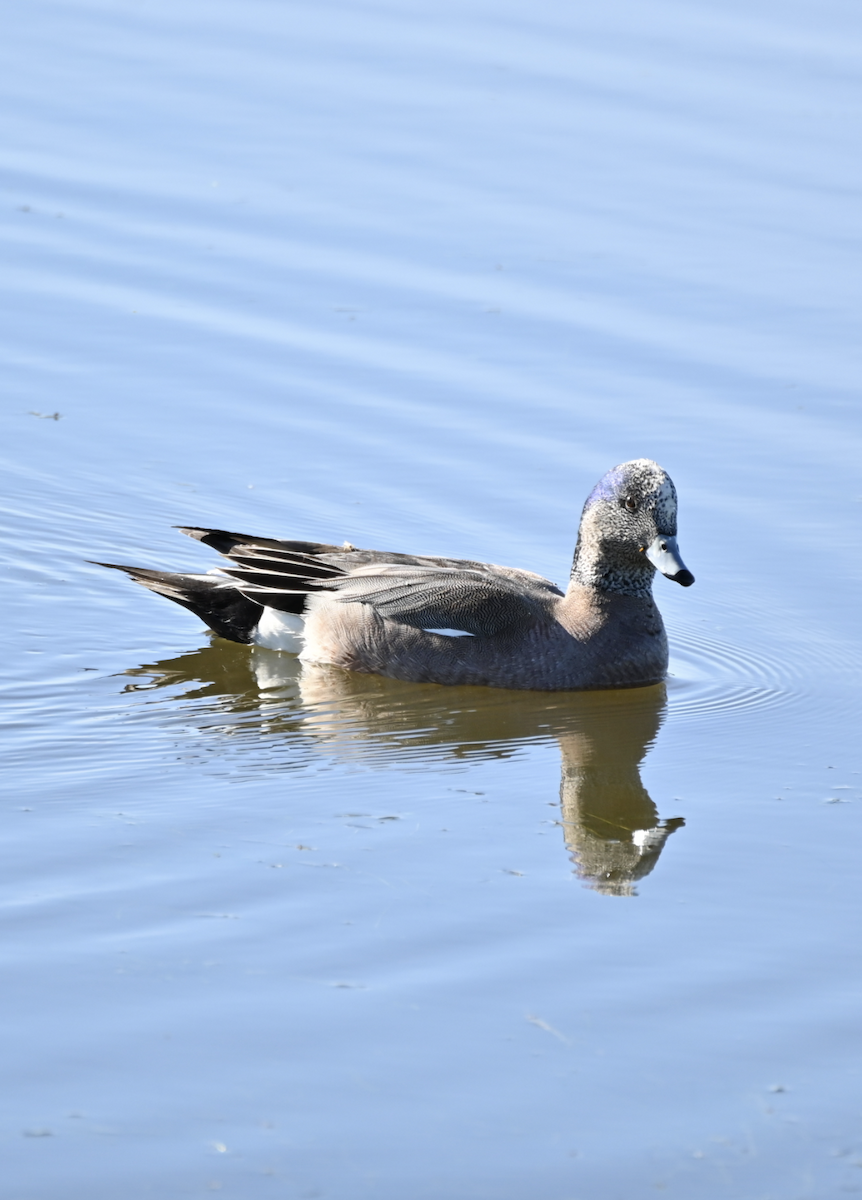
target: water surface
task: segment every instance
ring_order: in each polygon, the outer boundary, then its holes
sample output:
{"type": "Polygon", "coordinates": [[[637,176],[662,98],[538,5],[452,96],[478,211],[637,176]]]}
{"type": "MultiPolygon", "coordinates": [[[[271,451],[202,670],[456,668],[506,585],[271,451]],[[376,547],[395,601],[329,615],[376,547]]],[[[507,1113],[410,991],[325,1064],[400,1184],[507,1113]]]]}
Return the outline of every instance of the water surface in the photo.
{"type": "Polygon", "coordinates": [[[101,4],[39,0],[9,13],[1,55],[4,537],[4,1081],[0,1111],[4,1200],[210,1195],[434,1200],[817,1198],[862,1190],[859,919],[862,438],[859,337],[862,18],[850,4],[692,6],[620,0],[592,13],[561,4],[101,4]],[[565,582],[584,496],[609,466],[640,455],[658,459],[678,485],[681,549],[698,582],[690,591],[655,582],[673,650],[667,685],[605,696],[421,687],[346,674],[211,638],[191,615],[87,560],[208,570],[214,555],[170,528],[182,523],[512,563],[565,582]]]}

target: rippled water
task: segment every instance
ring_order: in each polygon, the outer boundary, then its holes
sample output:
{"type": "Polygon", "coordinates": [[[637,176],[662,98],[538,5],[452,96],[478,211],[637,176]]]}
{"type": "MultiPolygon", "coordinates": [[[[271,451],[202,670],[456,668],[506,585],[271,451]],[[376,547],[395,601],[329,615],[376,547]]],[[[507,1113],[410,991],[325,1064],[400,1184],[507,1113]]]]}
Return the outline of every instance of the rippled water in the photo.
{"type": "Polygon", "coordinates": [[[859,348],[862,18],[850,4],[689,6],[622,0],[589,12],[553,2],[378,5],[35,3],[10,11],[0,52],[5,399],[3,407],[4,719],[4,1089],[0,1094],[3,1200],[205,1195],[492,1200],[819,1198],[862,1190],[859,919],[862,438],[859,348]],[[170,528],[183,523],[510,563],[565,582],[584,496],[611,464],[645,455],[663,463],[680,492],[680,546],[697,586],[655,585],[672,646],[666,686],[605,694],[546,694],[414,685],[344,673],[211,638],[191,615],[88,560],[208,570],[214,556],[170,528]]]}

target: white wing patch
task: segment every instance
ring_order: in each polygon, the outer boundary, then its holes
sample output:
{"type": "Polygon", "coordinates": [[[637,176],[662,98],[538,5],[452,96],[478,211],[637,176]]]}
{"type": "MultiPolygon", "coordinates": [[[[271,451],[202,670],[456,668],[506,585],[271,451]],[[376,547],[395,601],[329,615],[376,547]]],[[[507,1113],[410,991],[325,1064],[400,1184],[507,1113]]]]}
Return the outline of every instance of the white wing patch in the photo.
{"type": "Polygon", "coordinates": [[[456,637],[474,636],[473,634],[467,631],[449,628],[436,628],[432,629],[425,629],[424,632],[433,633],[441,636],[456,637]]]}

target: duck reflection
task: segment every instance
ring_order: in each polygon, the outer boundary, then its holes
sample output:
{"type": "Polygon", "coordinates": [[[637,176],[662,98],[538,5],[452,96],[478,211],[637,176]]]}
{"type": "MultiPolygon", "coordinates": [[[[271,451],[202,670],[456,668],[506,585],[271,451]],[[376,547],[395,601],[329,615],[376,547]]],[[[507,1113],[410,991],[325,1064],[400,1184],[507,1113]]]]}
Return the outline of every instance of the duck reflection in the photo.
{"type": "Polygon", "coordinates": [[[168,687],[205,733],[231,736],[232,747],[266,745],[284,767],[300,765],[310,752],[366,762],[413,761],[416,766],[455,760],[512,757],[534,744],[557,740],[561,751],[560,821],[566,847],[579,877],[592,889],[610,895],[634,895],[636,881],[651,873],[670,834],[685,823],[679,817],[662,821],[640,778],[639,767],[662,724],[667,702],[664,685],[607,692],[555,693],[412,684],[315,665],[301,665],[294,656],[217,641],[211,646],[185,656],[135,668],[127,691],[168,687]]]}

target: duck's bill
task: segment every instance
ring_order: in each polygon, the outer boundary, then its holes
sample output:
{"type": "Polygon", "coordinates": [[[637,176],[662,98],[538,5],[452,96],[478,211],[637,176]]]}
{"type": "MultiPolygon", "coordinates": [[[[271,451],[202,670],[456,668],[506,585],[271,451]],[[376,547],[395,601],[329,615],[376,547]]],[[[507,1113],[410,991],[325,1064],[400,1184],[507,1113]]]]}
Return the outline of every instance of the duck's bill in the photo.
{"type": "Polygon", "coordinates": [[[659,535],[645,550],[646,556],[663,575],[685,587],[689,586],[694,583],[694,576],[685,566],[680,556],[677,544],[676,537],[659,535]]]}

